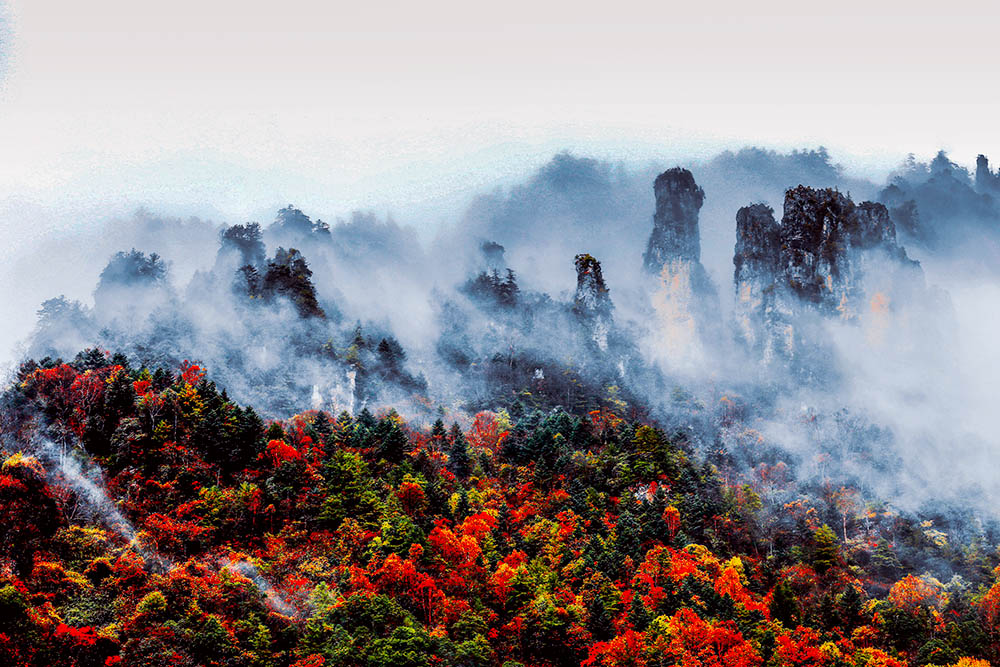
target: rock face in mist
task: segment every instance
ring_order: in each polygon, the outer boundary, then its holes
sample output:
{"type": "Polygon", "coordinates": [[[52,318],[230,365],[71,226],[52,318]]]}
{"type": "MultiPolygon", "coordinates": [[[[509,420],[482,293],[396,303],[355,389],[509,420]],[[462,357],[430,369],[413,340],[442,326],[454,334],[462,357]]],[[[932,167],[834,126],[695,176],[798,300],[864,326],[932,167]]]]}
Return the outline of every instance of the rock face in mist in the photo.
{"type": "Polygon", "coordinates": [[[809,348],[816,352],[818,330],[810,330],[810,318],[837,319],[852,322],[879,320],[909,292],[924,285],[919,264],[909,259],[897,242],[895,228],[885,205],[869,202],[858,204],[836,190],[800,186],[786,190],[782,220],[776,223],[771,209],[762,203],[742,208],[737,214],[737,240],[734,254],[737,328],[745,343],[767,363],[777,358],[793,359],[809,348]]]}
{"type": "Polygon", "coordinates": [[[575,256],[575,265],[577,276],[577,284],[574,299],[573,310],[587,328],[593,341],[602,352],[608,350],[608,337],[612,324],[612,305],[608,289],[604,280],[600,262],[589,254],[580,254],[575,256]]]}
{"type": "Polygon", "coordinates": [[[995,173],[990,169],[988,158],[981,153],[977,158],[975,180],[976,189],[980,192],[987,193],[996,193],[1000,192],[1000,172],[995,173]]]}
{"type": "Polygon", "coordinates": [[[697,185],[691,172],[686,169],[675,167],[659,175],[654,182],[656,208],[653,220],[654,225],[644,256],[644,267],[650,273],[659,274],[664,264],[674,260],[700,261],[700,241],[698,218],[705,196],[704,191],[697,185]]]}
{"type": "Polygon", "coordinates": [[[738,335],[759,358],[770,361],[779,351],[786,356],[790,355],[791,314],[784,291],[778,289],[781,259],[781,231],[772,209],[763,203],[740,208],[736,215],[737,237],[734,259],[735,269],[736,304],[735,313],[738,335]]]}
{"type": "Polygon", "coordinates": [[[654,182],[656,204],[652,230],[644,257],[644,270],[656,280],[651,301],[658,321],[657,344],[669,363],[696,364],[703,360],[706,340],[713,338],[718,326],[718,296],[700,260],[699,212],[704,201],[704,191],[697,185],[691,172],[686,169],[675,167],[659,175],[654,182]]]}
{"type": "Polygon", "coordinates": [[[800,186],[786,191],[780,238],[781,267],[789,285],[799,298],[812,303],[827,314],[838,313],[847,319],[853,316],[851,309],[861,291],[861,261],[857,251],[879,250],[890,260],[910,262],[896,241],[895,228],[884,205],[870,202],[855,205],[848,197],[832,189],[821,190],[800,186]]]}
{"type": "Polygon", "coordinates": [[[480,249],[485,265],[486,271],[503,271],[506,267],[505,254],[505,250],[504,246],[493,241],[485,241],[481,244],[480,249]]]}

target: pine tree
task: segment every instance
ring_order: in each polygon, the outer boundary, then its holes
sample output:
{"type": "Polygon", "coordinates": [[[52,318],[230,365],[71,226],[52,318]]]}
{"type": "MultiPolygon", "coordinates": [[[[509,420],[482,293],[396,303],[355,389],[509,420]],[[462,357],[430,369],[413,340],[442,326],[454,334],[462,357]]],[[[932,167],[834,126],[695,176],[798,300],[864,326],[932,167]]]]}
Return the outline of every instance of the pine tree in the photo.
{"type": "Polygon", "coordinates": [[[599,641],[605,641],[614,635],[613,619],[607,609],[603,598],[599,595],[595,595],[588,607],[587,628],[595,639],[599,641]]]}
{"type": "Polygon", "coordinates": [[[615,548],[622,561],[626,557],[632,557],[634,561],[639,553],[641,545],[641,527],[632,511],[630,503],[619,517],[615,529],[615,548]]]}
{"type": "Polygon", "coordinates": [[[782,581],[774,587],[772,598],[770,605],[770,611],[772,618],[779,621],[789,628],[794,628],[797,624],[799,613],[799,606],[794,593],[787,581],[782,581]]]}
{"type": "Polygon", "coordinates": [[[840,620],[846,628],[850,629],[854,627],[859,620],[861,615],[863,601],[861,595],[854,586],[848,586],[837,602],[840,620]]]}
{"type": "Polygon", "coordinates": [[[377,424],[373,434],[377,443],[379,456],[388,462],[394,464],[400,463],[405,455],[409,444],[408,438],[399,426],[393,413],[382,418],[377,424]]]}
{"type": "Polygon", "coordinates": [[[325,412],[319,412],[312,424],[314,430],[319,438],[319,441],[325,444],[333,431],[331,423],[325,412]]]}
{"type": "Polygon", "coordinates": [[[456,422],[451,426],[450,439],[449,470],[460,479],[466,479],[471,471],[471,461],[468,449],[468,442],[456,422]]]}
{"type": "Polygon", "coordinates": [[[652,619],[652,616],[646,607],[641,596],[634,593],[628,615],[628,619],[634,629],[639,632],[645,631],[652,619]]]}
{"type": "Polygon", "coordinates": [[[319,306],[314,285],[311,280],[312,273],[301,253],[295,248],[286,249],[279,247],[276,251],[274,259],[268,261],[266,271],[262,279],[261,288],[263,296],[268,299],[279,295],[289,299],[297,308],[301,317],[326,317],[323,309],[319,306]]]}

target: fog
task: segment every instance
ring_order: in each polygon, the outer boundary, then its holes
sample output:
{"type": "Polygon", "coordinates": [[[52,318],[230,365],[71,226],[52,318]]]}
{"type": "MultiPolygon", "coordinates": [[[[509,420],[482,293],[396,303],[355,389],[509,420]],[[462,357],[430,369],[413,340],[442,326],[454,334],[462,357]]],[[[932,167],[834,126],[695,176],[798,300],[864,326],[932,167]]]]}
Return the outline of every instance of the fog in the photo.
{"type": "Polygon", "coordinates": [[[996,266],[1000,222],[992,170],[959,166],[945,155],[905,159],[895,171],[866,179],[846,172],[823,148],[787,152],[746,148],[714,156],[636,165],[561,152],[511,185],[481,193],[433,227],[363,210],[327,221],[289,204],[257,220],[179,218],[144,210],[40,237],[9,262],[3,315],[20,337],[13,359],[71,358],[87,346],[126,353],[133,365],[177,367],[184,359],[199,363],[228,395],[274,418],[310,409],[353,412],[393,408],[422,424],[442,413],[461,421],[481,409],[613,409],[657,422],[707,456],[725,444],[727,453],[713,461],[722,471],[759,486],[761,466],[785,461],[801,488],[768,489],[767,501],[780,505],[803,489],[853,484],[869,499],[892,498],[896,507],[916,511],[934,499],[972,497],[984,513],[1000,498],[1000,480],[989,465],[1000,444],[991,425],[991,402],[998,393],[996,337],[1000,332],[1000,278],[996,266]],[[693,215],[698,253],[643,266],[654,224],[654,178],[676,164],[691,172],[695,185],[704,197],[695,204],[666,201],[661,225],[674,225],[673,215],[693,215]],[[783,248],[744,248],[759,262],[733,282],[738,210],[756,202],[770,207],[783,248]],[[785,194],[801,184],[802,211],[823,210],[833,223],[798,217],[785,194]],[[840,224],[820,249],[808,234],[840,224]],[[806,243],[806,263],[788,250],[789,243],[806,243]],[[39,309],[37,323],[24,322],[25,308],[39,309]],[[826,284],[798,283],[804,272],[826,284]]]}

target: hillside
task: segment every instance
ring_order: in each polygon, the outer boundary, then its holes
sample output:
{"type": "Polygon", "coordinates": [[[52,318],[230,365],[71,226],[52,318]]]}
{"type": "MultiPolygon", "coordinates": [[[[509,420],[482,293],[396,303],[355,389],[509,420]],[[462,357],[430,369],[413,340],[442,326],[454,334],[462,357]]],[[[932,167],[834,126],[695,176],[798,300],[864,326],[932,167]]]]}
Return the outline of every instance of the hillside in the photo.
{"type": "Polygon", "coordinates": [[[394,413],[349,415],[312,411],[268,422],[226,398],[196,365],[173,369],[132,368],[125,357],[88,350],[71,362],[27,362],[3,398],[4,434],[32,441],[34,454],[7,451],[0,475],[0,510],[3,520],[0,652],[4,664],[45,665],[685,665],[985,665],[1000,658],[1000,589],[996,541],[977,537],[959,543],[929,522],[857,503],[855,490],[828,486],[776,508],[761,502],[767,490],[791,484],[777,464],[751,482],[736,484],[719,467],[693,453],[683,437],[627,417],[627,406],[607,403],[583,414],[525,409],[478,413],[467,423],[416,428],[394,413]],[[928,568],[953,574],[943,581],[926,573],[928,568]]]}
{"type": "MultiPolygon", "coordinates": [[[[464,217],[424,244],[408,226],[362,213],[330,224],[286,205],[268,226],[137,217],[110,236],[123,246],[93,267],[92,303],[56,296],[45,301],[0,401],[0,664],[61,665],[431,666],[542,667],[569,665],[832,667],[1000,664],[1000,480],[995,473],[993,333],[1000,223],[996,175],[982,157],[975,176],[940,153],[928,166],[909,160],[884,188],[846,179],[824,149],[786,154],[749,149],[655,175],[561,153],[522,184],[476,199],[464,217]],[[853,198],[840,183],[878,194],[879,202],[853,198]]],[[[81,271],[54,255],[40,263],[50,271],[81,271]]]]}

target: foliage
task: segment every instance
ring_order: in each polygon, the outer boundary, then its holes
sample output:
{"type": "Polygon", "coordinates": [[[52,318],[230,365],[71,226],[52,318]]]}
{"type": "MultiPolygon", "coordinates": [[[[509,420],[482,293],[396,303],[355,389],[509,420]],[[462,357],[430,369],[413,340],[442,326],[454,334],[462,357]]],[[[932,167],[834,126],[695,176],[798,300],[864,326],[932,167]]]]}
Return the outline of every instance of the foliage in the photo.
{"type": "MultiPolygon", "coordinates": [[[[0,662],[25,665],[470,666],[865,666],[998,664],[1000,644],[1000,564],[982,535],[958,549],[959,537],[881,510],[871,511],[864,534],[855,522],[859,509],[848,489],[791,499],[765,513],[765,484],[726,478],[679,436],[608,410],[483,412],[419,427],[394,412],[332,415],[314,411],[267,423],[220,392],[198,365],[185,362],[178,370],[132,368],[125,358],[88,350],[71,362],[27,363],[3,398],[5,443],[0,476],[0,662]],[[962,575],[945,583],[915,566],[945,559],[962,575]]],[[[403,353],[388,337],[377,348],[388,369],[403,353]]]]}

